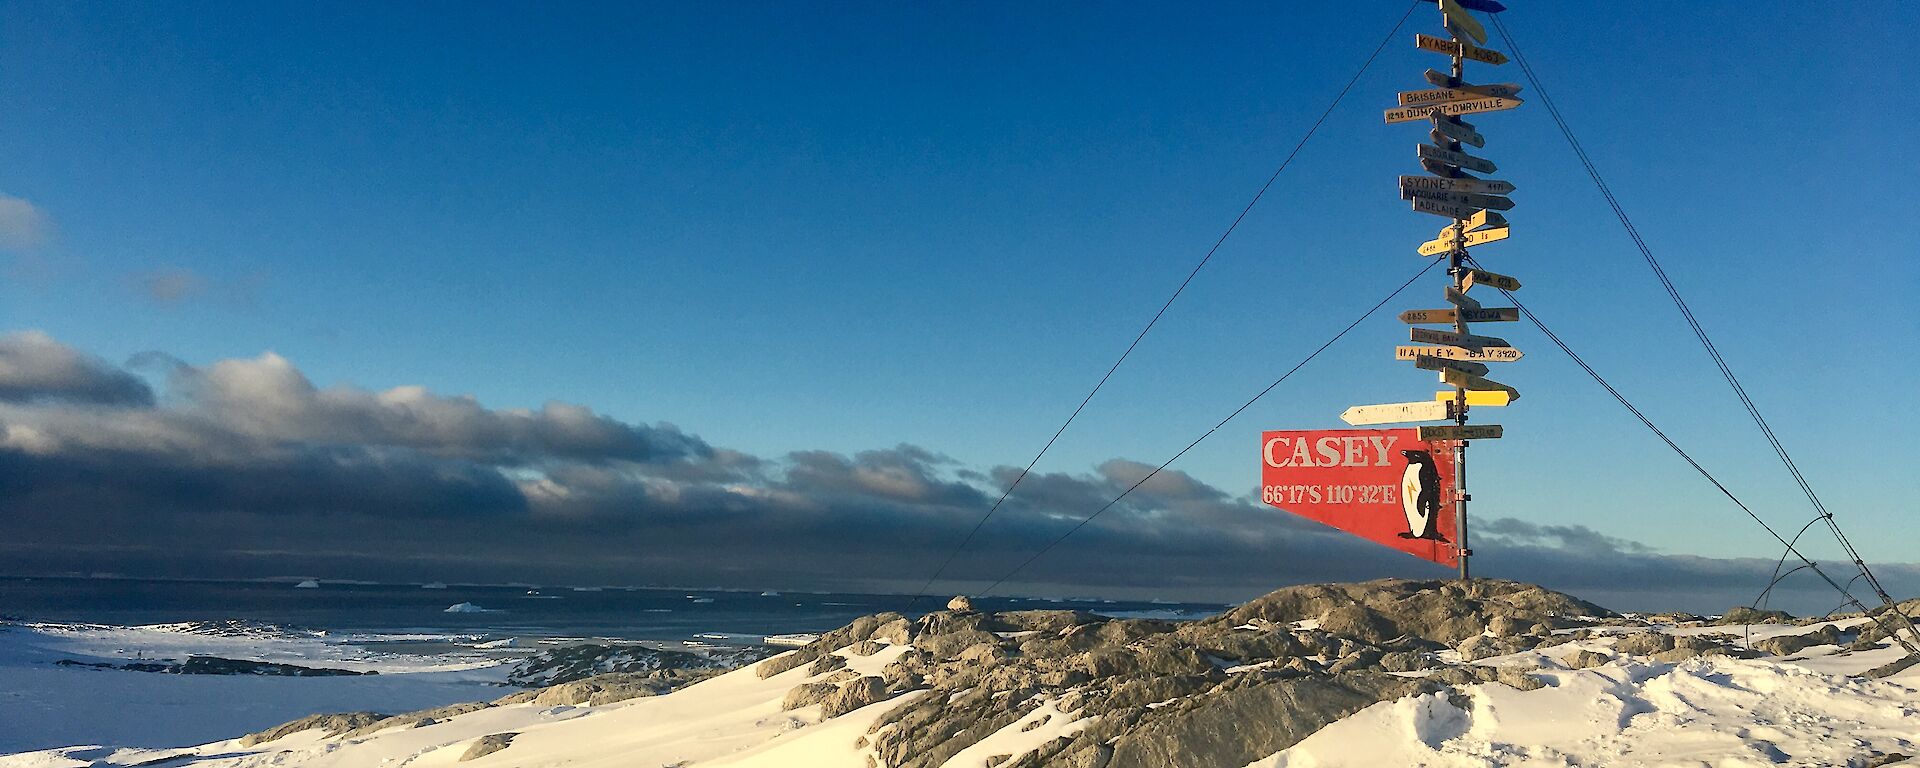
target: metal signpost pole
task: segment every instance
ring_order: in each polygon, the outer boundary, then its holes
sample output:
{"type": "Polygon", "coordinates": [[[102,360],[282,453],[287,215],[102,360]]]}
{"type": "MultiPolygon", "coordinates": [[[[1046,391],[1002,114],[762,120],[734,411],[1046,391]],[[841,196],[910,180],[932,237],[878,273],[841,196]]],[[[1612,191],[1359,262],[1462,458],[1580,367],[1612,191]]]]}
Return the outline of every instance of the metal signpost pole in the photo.
{"type": "MultiPolygon", "coordinates": [[[[1452,493],[1456,512],[1456,542],[1460,581],[1470,580],[1468,530],[1466,480],[1466,451],[1468,440],[1457,440],[1453,458],[1454,465],[1452,493]]],[[[1466,289],[1464,260],[1467,254],[1465,235],[1468,227],[1466,219],[1455,219],[1457,231],[1449,256],[1450,266],[1448,273],[1452,292],[1447,297],[1464,296],[1466,289]]],[[[1464,53],[1466,44],[1446,21],[1446,12],[1442,9],[1443,24],[1456,44],[1460,46],[1451,57],[1451,76],[1456,84],[1464,81],[1464,53]]],[[[1467,424],[1466,388],[1462,385],[1455,385],[1454,420],[1457,427],[1467,424]]],[[[1455,315],[1455,332],[1465,335],[1470,333],[1463,306],[1455,315]]],[[[1443,137],[1435,135],[1436,143],[1448,149],[1459,151],[1462,147],[1458,141],[1438,142],[1443,137]]]]}

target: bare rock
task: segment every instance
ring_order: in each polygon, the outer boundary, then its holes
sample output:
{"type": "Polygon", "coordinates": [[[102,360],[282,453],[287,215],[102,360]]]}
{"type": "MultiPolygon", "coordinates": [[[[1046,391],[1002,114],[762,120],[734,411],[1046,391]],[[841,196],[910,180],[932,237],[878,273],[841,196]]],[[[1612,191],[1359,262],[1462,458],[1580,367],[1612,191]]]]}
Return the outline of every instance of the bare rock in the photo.
{"type": "Polygon", "coordinates": [[[344,733],[344,738],[356,738],[389,728],[404,727],[415,727],[432,724],[444,719],[488,708],[492,704],[476,702],[469,702],[413,712],[389,717],[344,733]]]}
{"type": "Polygon", "coordinates": [[[518,734],[514,732],[506,732],[486,735],[479,738],[466,750],[458,760],[460,762],[471,761],[506,749],[518,734]]]}
{"type": "Polygon", "coordinates": [[[1569,667],[1575,669],[1586,669],[1604,665],[1612,662],[1612,657],[1606,654],[1584,649],[1580,649],[1564,657],[1563,661],[1569,667]]]}
{"type": "Polygon", "coordinates": [[[788,711],[821,703],[838,690],[838,685],[830,683],[819,683],[803,683],[789,690],[783,699],[782,706],[782,711],[788,711]]]}
{"type": "Polygon", "coordinates": [[[357,712],[321,714],[312,715],[294,720],[273,728],[244,736],[240,741],[241,746],[249,747],[303,731],[318,729],[323,731],[329,736],[337,736],[370,725],[388,717],[377,712],[357,712]]]}
{"type": "Polygon", "coordinates": [[[1382,700],[1396,699],[1422,691],[1427,685],[1415,680],[1379,675],[1349,675],[1336,678],[1301,678],[1239,688],[1204,697],[1193,708],[1143,722],[1121,734],[1112,744],[1113,753],[1107,768],[1160,768],[1166,766],[1241,766],[1287,748],[1328,724],[1382,700]]]}
{"type": "Polygon", "coordinates": [[[1800,635],[1790,635],[1767,638],[1753,643],[1755,649],[1775,656],[1790,656],[1810,647],[1821,645],[1838,645],[1842,643],[1842,633],[1834,626],[1828,625],[1818,630],[1800,635]]]}
{"type": "Polygon", "coordinates": [[[811,648],[804,648],[776,656],[761,662],[755,668],[756,675],[762,680],[815,661],[822,655],[811,648]]]}
{"type": "Polygon", "coordinates": [[[828,717],[835,717],[884,700],[888,698],[888,688],[882,678],[875,676],[865,676],[839,685],[834,691],[825,698],[823,712],[828,717]]]}
{"type": "Polygon", "coordinates": [[[809,666],[807,670],[809,677],[825,674],[845,667],[847,662],[845,658],[835,654],[828,653],[815,660],[813,664],[809,666]]]}
{"type": "Polygon", "coordinates": [[[861,641],[847,647],[847,652],[852,655],[863,657],[870,656],[886,648],[888,644],[884,644],[870,639],[861,641]]]}
{"type": "Polygon", "coordinates": [[[973,612],[975,609],[970,599],[965,596],[954,596],[947,604],[947,610],[957,612],[973,612]]]}
{"type": "Polygon", "coordinates": [[[1649,656],[1672,650],[1676,647],[1674,636],[1655,632],[1645,632],[1624,636],[1618,639],[1612,648],[1619,653],[1643,656],[1649,656]]]}
{"type": "Polygon", "coordinates": [[[960,629],[949,633],[920,637],[915,643],[916,647],[926,651],[938,659],[944,660],[953,658],[966,649],[982,643],[997,644],[1000,638],[992,633],[976,629],[960,629]]]}
{"type": "Polygon", "coordinates": [[[1726,614],[1710,623],[1717,625],[1776,624],[1791,624],[1794,619],[1791,614],[1776,610],[1762,610],[1751,607],[1741,606],[1729,610],[1726,614]]]}

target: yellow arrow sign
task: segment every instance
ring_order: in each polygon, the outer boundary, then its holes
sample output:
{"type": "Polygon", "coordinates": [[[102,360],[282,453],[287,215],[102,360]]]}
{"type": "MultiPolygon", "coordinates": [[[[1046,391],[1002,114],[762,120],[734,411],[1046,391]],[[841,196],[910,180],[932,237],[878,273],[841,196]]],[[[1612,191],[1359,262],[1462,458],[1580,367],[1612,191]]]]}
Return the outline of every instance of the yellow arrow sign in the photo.
{"type": "Polygon", "coordinates": [[[1502,425],[1465,425],[1463,426],[1425,426],[1417,427],[1417,439],[1422,441],[1437,440],[1454,440],[1497,439],[1503,436],[1502,425]]]}
{"type": "MultiPolygon", "coordinates": [[[[1501,226],[1497,228],[1479,230],[1467,233],[1461,244],[1465,246],[1472,246],[1510,238],[1510,227],[1501,226]]],[[[1442,238],[1425,242],[1417,249],[1419,254],[1425,256],[1432,256],[1450,252],[1454,246],[1454,241],[1446,236],[1449,232],[1443,229],[1442,238]]],[[[1421,210],[1419,201],[1415,200],[1415,210],[1421,210]]]]}
{"type": "MultiPolygon", "coordinates": [[[[1465,390],[1466,402],[1469,407],[1497,407],[1506,406],[1511,402],[1518,399],[1518,395],[1504,390],[1465,390]]],[[[1436,401],[1447,402],[1453,402],[1459,392],[1455,390],[1436,391],[1435,396],[1436,401]]]]}
{"type": "Polygon", "coordinates": [[[1520,280],[1509,276],[1476,269],[1468,270],[1464,283],[1468,289],[1477,284],[1486,284],[1505,291],[1515,291],[1521,288],[1520,280]]]}
{"type": "Polygon", "coordinates": [[[1476,42],[1484,44],[1487,40],[1484,27],[1454,0],[1439,0],[1439,5],[1444,15],[1446,22],[1471,36],[1476,42]]]}

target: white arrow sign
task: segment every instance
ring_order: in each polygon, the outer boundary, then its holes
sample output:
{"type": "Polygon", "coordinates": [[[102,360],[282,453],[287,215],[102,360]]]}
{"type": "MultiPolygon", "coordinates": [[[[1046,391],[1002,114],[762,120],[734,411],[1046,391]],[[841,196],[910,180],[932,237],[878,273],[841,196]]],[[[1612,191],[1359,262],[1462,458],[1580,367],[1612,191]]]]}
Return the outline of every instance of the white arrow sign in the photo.
{"type": "Polygon", "coordinates": [[[1388,423],[1446,420],[1452,418],[1450,403],[1435,401],[1352,406],[1341,413],[1341,419],[1351,425],[1357,426],[1388,423]]]}
{"type": "Polygon", "coordinates": [[[1446,345],[1471,350],[1510,346],[1505,340],[1495,337],[1490,337],[1421,328],[1410,328],[1410,340],[1418,343],[1446,345]]]}

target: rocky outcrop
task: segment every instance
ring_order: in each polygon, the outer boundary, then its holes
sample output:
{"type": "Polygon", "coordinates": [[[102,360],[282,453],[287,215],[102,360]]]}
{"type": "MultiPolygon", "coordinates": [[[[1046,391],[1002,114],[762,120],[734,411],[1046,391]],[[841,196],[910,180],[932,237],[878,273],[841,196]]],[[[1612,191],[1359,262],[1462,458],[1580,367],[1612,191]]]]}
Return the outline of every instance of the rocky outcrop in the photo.
{"type": "Polygon", "coordinates": [[[444,719],[488,708],[492,704],[477,702],[471,702],[424,710],[383,718],[370,724],[353,729],[343,734],[344,738],[355,738],[391,728],[404,727],[417,727],[432,724],[444,719]]]}
{"type": "Polygon", "coordinates": [[[635,645],[579,644],[544,650],[519,662],[509,673],[508,682],[527,687],[545,687],[609,673],[644,673],[662,670],[695,670],[716,671],[732,669],[767,657],[770,651],[764,648],[715,648],[697,652],[658,649],[635,645]]]}
{"type": "MultiPolygon", "coordinates": [[[[1048,703],[1087,724],[1082,731],[1001,761],[1002,768],[1242,765],[1283,749],[1326,724],[1379,701],[1452,685],[1498,683],[1529,690],[1545,684],[1522,667],[1448,666],[1434,652],[1462,646],[1470,658],[1518,652],[1570,640],[1551,631],[1614,615],[1597,606],[1533,586],[1501,581],[1437,582],[1389,580],[1345,585],[1318,585],[1283,589],[1217,617],[1189,623],[1113,619],[1062,610],[986,614],[942,610],[913,622],[913,649],[862,683],[893,694],[917,688],[928,691],[877,720],[868,738],[881,761],[894,768],[931,768],[1048,703]]],[[[809,689],[796,697],[825,702],[825,689],[809,689]]]]}
{"type": "Polygon", "coordinates": [[[458,758],[458,762],[471,761],[506,749],[518,734],[513,732],[486,735],[479,738],[458,758]]]}
{"type": "Polygon", "coordinates": [[[299,732],[318,729],[330,736],[336,736],[370,725],[388,716],[372,712],[350,712],[348,713],[316,714],[294,720],[267,730],[243,736],[240,741],[240,746],[249,747],[278,739],[299,732]]]}

